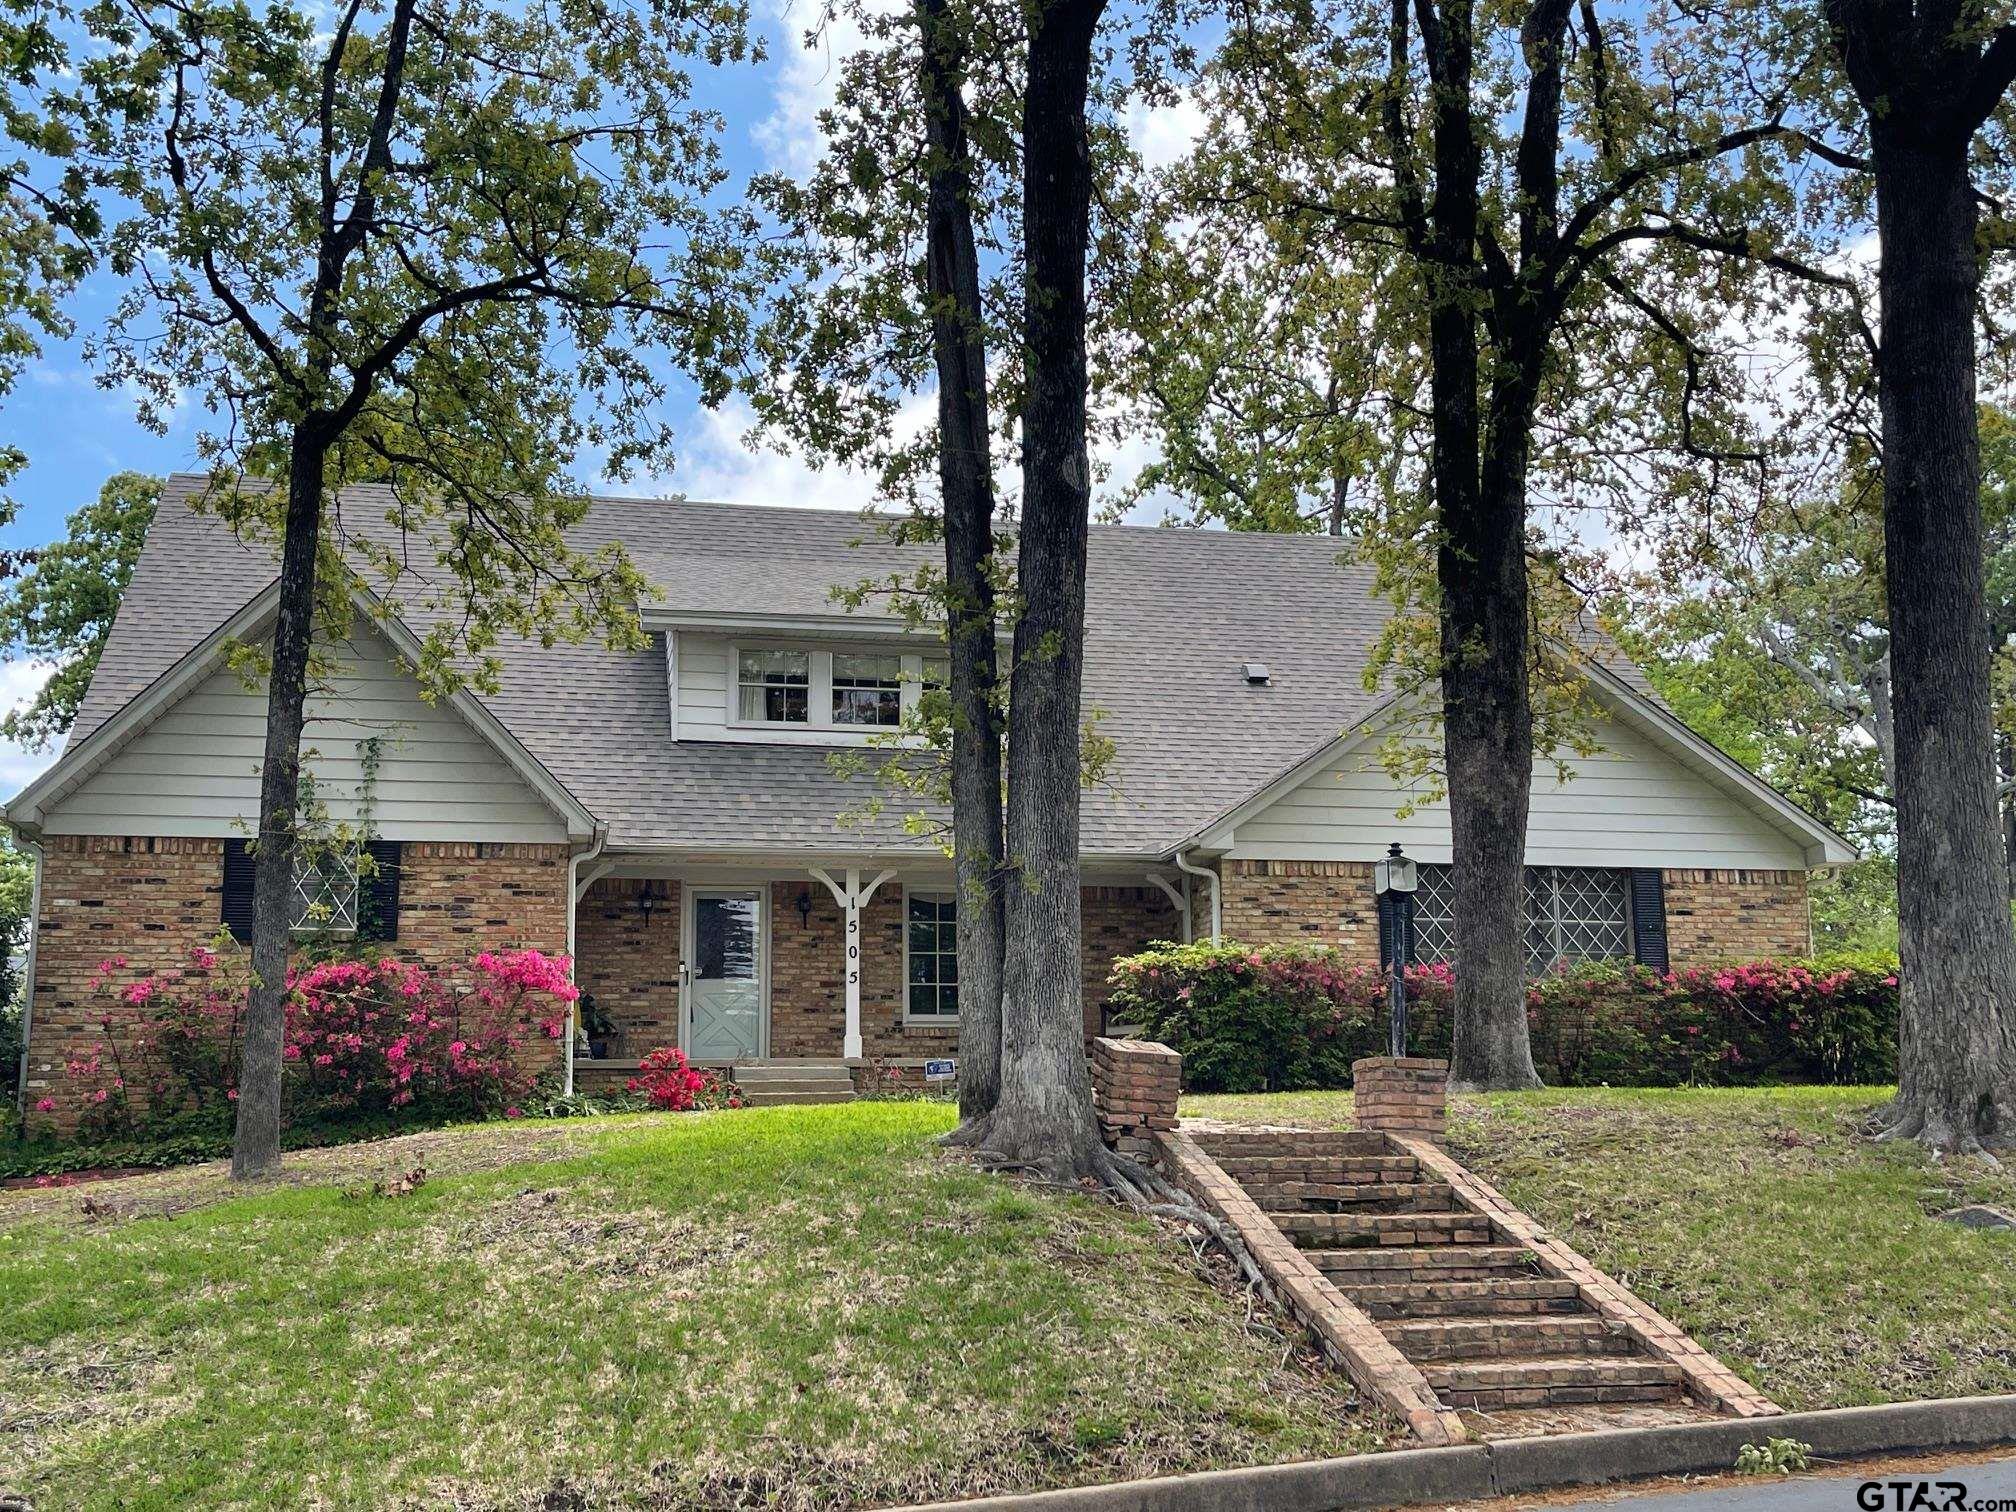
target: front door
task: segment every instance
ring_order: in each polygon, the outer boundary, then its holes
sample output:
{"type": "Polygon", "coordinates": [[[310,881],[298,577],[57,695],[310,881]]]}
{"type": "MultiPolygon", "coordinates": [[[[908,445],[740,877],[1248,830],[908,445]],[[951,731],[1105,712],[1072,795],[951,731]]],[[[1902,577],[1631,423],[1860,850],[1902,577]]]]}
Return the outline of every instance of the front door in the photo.
{"type": "Polygon", "coordinates": [[[764,930],[762,893],[756,891],[693,890],[691,894],[688,1056],[695,1060],[737,1060],[763,1057],[766,1047],[763,969],[764,930]]]}

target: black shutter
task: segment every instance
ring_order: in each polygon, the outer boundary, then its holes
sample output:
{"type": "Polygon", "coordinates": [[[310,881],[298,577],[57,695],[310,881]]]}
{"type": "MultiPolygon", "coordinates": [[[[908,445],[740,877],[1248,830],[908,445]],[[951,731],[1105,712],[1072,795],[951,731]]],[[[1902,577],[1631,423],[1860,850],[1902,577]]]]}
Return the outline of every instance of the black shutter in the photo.
{"type": "Polygon", "coordinates": [[[401,843],[372,839],[363,846],[374,862],[370,875],[360,878],[359,915],[359,939],[366,941],[388,942],[397,940],[400,899],[401,843]]]}
{"type": "Polygon", "coordinates": [[[250,942],[253,932],[253,906],[255,859],[246,841],[228,839],[224,845],[222,886],[221,921],[237,941],[250,942]]]}
{"type": "Polygon", "coordinates": [[[1662,873],[1659,869],[1633,869],[1630,874],[1632,927],[1634,954],[1638,962],[1663,972],[1669,968],[1669,961],[1662,873]]]}
{"type": "MultiPolygon", "coordinates": [[[[1382,894],[1377,899],[1377,910],[1379,929],[1379,965],[1382,970],[1390,968],[1393,958],[1393,935],[1395,911],[1393,894],[1382,894]]],[[[1404,942],[1405,962],[1411,966],[1417,958],[1417,941],[1414,921],[1411,915],[1408,920],[1407,937],[1404,942]]]]}

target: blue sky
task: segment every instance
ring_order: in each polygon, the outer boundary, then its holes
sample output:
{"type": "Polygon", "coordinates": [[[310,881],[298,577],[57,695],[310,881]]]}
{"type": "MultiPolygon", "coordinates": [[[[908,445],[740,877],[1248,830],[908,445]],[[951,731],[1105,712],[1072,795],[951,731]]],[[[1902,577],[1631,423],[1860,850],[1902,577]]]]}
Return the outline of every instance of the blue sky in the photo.
{"type": "MultiPolygon", "coordinates": [[[[0,538],[6,545],[34,545],[61,535],[65,515],[93,496],[106,475],[124,469],[166,473],[198,466],[195,440],[207,416],[193,400],[176,413],[166,434],[155,434],[138,423],[128,394],[100,387],[83,354],[84,341],[104,320],[120,294],[120,281],[102,270],[85,283],[70,306],[78,331],[72,340],[49,343],[0,410],[1,433],[26,449],[30,463],[12,487],[21,512],[0,538]]],[[[806,49],[802,35],[817,12],[807,0],[755,0],[756,25],[768,42],[769,58],[761,64],[698,73],[696,99],[719,110],[728,122],[723,144],[726,163],[738,180],[764,169],[808,170],[820,146],[815,115],[834,93],[836,48],[843,57],[852,34],[843,28],[818,48],[806,49]]],[[[736,502],[859,507],[872,501],[873,487],[863,475],[814,471],[794,456],[747,442],[749,412],[735,405],[719,413],[704,410],[688,389],[674,392],[667,418],[681,439],[676,471],[656,483],[657,490],[736,502]]],[[[1162,158],[1181,150],[1188,124],[1183,112],[1163,111],[1134,120],[1137,135],[1151,156],[1162,158]]],[[[55,756],[0,745],[0,793],[14,792],[55,756]]],[[[47,670],[13,661],[0,667],[0,704],[11,706],[33,691],[47,670]]]]}

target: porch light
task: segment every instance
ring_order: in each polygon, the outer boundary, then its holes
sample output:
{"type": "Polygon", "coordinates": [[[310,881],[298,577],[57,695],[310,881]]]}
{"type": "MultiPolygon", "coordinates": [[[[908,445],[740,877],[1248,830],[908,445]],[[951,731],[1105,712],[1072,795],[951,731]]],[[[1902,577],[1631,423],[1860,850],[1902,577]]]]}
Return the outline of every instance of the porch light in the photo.
{"type": "Polygon", "coordinates": [[[655,884],[647,881],[643,888],[636,897],[636,903],[643,920],[647,925],[654,910],[670,901],[669,896],[656,890],[655,884]]]}
{"type": "Polygon", "coordinates": [[[809,927],[809,917],[813,907],[813,898],[808,888],[802,888],[795,901],[795,906],[800,915],[801,921],[801,929],[809,927]]]}
{"type": "Polygon", "coordinates": [[[1418,882],[1417,862],[1403,855],[1401,844],[1393,841],[1387,856],[1374,864],[1375,895],[1388,922],[1389,960],[1390,1055],[1398,1059],[1406,1054],[1407,1016],[1405,973],[1413,930],[1414,903],[1418,882]]]}

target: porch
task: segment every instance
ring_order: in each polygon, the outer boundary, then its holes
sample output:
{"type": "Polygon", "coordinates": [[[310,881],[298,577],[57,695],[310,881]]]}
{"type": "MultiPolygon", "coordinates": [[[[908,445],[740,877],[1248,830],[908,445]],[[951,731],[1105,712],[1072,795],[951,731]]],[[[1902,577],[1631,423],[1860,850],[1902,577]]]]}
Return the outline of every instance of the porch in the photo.
{"type": "MultiPolygon", "coordinates": [[[[575,1059],[577,1084],[619,1085],[653,1049],[677,1045],[700,1067],[850,1072],[861,1085],[891,1070],[921,1080],[926,1062],[954,1055],[958,1025],[957,899],[949,864],[778,866],[767,870],[688,866],[631,857],[583,874],[576,905],[574,945],[582,1027],[590,1049],[575,1059]]],[[[1183,932],[1181,887],[1136,871],[1090,873],[1082,895],[1084,938],[1082,973],[1088,1037],[1098,1034],[1112,961],[1183,932]]]]}

